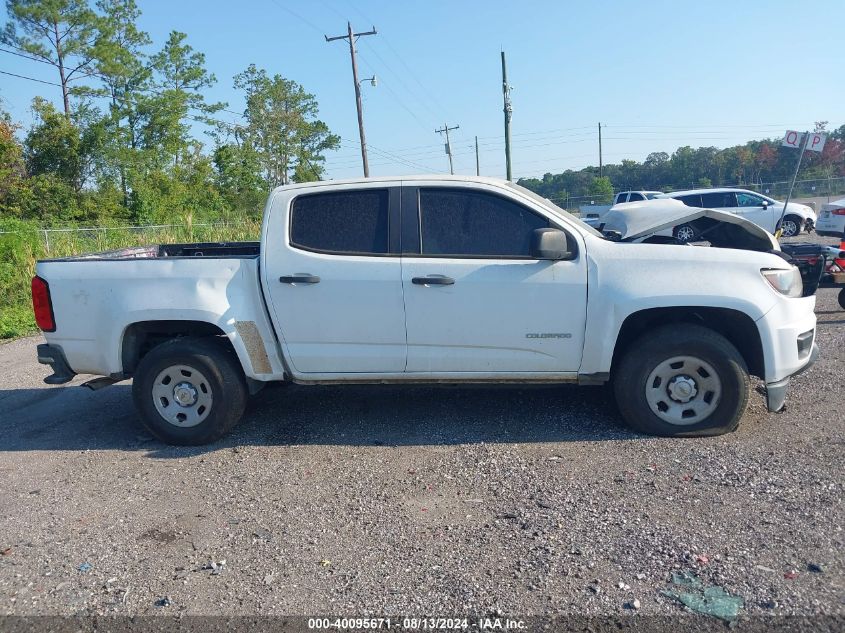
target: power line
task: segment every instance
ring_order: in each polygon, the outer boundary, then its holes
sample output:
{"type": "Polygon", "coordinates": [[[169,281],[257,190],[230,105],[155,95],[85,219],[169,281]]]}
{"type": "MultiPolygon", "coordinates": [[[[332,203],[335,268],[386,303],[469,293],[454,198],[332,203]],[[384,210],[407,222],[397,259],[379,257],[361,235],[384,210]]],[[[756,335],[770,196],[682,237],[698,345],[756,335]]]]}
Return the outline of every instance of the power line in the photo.
{"type": "Polygon", "coordinates": [[[289,8],[281,4],[276,0],[271,0],[277,7],[293,16],[317,32],[321,34],[324,32],[312,22],[307,19],[301,15],[289,8]]]}
{"type": "MultiPolygon", "coordinates": [[[[401,108],[405,110],[424,130],[428,130],[428,128],[422,120],[413,112],[390,86],[388,82],[382,81],[381,85],[383,86],[401,108]]],[[[364,58],[360,59],[364,65],[368,67],[371,71],[375,73],[375,70],[371,64],[364,58]]]]}
{"type": "Polygon", "coordinates": [[[0,74],[7,75],[31,81],[49,85],[58,87],[62,87],[61,84],[56,83],[38,79],[5,71],[0,70],[0,74]]]}
{"type": "Polygon", "coordinates": [[[374,47],[365,42],[365,45],[370,52],[379,60],[386,70],[398,80],[398,82],[406,92],[412,96],[414,100],[422,105],[433,117],[435,121],[440,116],[430,108],[424,99],[420,98],[420,95],[413,90],[405,83],[400,74],[395,71],[381,56],[374,47]]]}
{"type": "MultiPolygon", "coordinates": [[[[0,47],[0,51],[37,62],[46,64],[55,67],[56,65],[47,60],[0,47]]],[[[62,84],[37,79],[4,71],[0,71],[9,75],[58,87],[62,84]]],[[[84,77],[95,77],[107,82],[112,78],[92,71],[88,71],[83,74],[84,77]]],[[[162,92],[149,89],[137,90],[137,92],[151,96],[163,96],[162,92]]],[[[223,108],[221,108],[216,111],[225,112],[243,118],[244,114],[223,108]]],[[[193,107],[190,109],[199,109],[193,107]]]]}
{"type": "Polygon", "coordinates": [[[47,64],[52,66],[56,65],[45,59],[18,52],[0,47],[0,51],[20,57],[41,63],[47,64]]]}
{"type": "MultiPolygon", "coordinates": [[[[445,114],[447,110],[436,98],[433,91],[430,91],[418,78],[411,67],[404,60],[401,55],[391,43],[390,38],[384,33],[382,39],[393,54],[405,68],[410,76],[419,85],[423,95],[431,100],[433,104],[441,111],[441,114],[445,114]]],[[[347,0],[346,4],[354,11],[368,22],[372,22],[354,3],[347,0]]]]}
{"type": "MultiPolygon", "coordinates": [[[[381,163],[382,165],[399,163],[417,169],[432,173],[439,173],[439,172],[426,166],[404,158],[370,144],[368,144],[368,148],[381,157],[390,161],[390,163],[381,163]]],[[[359,148],[358,144],[354,145],[344,144],[352,141],[342,141],[342,145],[351,148],[359,148]]],[[[332,166],[336,166],[334,162],[332,166]]]]}

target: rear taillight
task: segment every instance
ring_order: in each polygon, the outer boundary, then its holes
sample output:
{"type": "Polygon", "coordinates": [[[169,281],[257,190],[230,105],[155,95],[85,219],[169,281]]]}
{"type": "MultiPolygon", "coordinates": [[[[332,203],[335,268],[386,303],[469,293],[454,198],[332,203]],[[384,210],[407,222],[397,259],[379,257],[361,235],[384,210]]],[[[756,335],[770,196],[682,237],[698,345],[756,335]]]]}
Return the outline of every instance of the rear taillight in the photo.
{"type": "Polygon", "coordinates": [[[845,208],[839,208],[837,209],[830,210],[833,215],[841,216],[845,215],[845,208]]]}
{"type": "Polygon", "coordinates": [[[43,331],[48,332],[52,332],[56,330],[48,282],[36,275],[32,280],[31,285],[34,314],[37,326],[43,331]]]}

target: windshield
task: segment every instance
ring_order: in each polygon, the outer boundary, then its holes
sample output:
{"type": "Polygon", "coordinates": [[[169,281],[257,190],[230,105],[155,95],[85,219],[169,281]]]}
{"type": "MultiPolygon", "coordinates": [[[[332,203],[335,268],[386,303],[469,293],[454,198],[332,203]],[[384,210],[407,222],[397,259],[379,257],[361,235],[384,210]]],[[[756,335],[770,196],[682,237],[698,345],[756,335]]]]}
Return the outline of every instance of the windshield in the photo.
{"type": "Polygon", "coordinates": [[[647,200],[648,199],[655,199],[663,195],[661,192],[648,192],[650,193],[646,193],[647,200]]]}
{"type": "Polygon", "coordinates": [[[553,202],[520,185],[506,181],[507,185],[530,198],[559,217],[563,217],[578,224],[582,229],[591,234],[606,240],[606,236],[584,222],[579,218],[571,214],[557,205],[553,202]]]}

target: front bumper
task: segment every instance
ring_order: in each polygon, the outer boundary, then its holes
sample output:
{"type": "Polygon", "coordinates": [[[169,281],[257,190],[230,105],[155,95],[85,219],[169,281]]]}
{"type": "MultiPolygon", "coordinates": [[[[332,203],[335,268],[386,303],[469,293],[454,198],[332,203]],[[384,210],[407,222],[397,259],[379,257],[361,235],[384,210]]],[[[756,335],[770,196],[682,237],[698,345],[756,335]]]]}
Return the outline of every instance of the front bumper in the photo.
{"type": "Polygon", "coordinates": [[[820,355],[820,351],[818,347],[814,342],[810,353],[808,362],[800,369],[791,375],[778,381],[766,384],[766,397],[767,409],[771,412],[776,412],[780,411],[784,408],[788,386],[792,377],[800,374],[807,370],[816,362],[820,355]]]}
{"type": "Polygon", "coordinates": [[[37,347],[37,359],[39,363],[50,365],[54,373],[44,378],[44,382],[51,385],[64,384],[72,380],[76,374],[70,367],[68,363],[61,347],[55,345],[45,344],[39,344],[37,347]]]}

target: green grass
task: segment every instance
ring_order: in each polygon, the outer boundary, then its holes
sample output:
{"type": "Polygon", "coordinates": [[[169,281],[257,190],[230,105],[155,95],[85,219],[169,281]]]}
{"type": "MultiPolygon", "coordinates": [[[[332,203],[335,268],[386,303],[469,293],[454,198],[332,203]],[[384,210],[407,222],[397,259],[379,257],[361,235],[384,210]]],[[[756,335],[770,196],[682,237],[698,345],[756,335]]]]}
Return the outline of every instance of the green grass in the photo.
{"type": "Polygon", "coordinates": [[[236,224],[209,226],[189,225],[163,229],[118,229],[49,233],[49,248],[44,235],[35,224],[12,220],[0,220],[0,241],[0,296],[3,300],[0,304],[0,339],[14,338],[31,334],[37,331],[32,313],[30,289],[30,282],[34,273],[36,261],[40,259],[67,256],[134,246],[162,243],[236,241],[257,240],[260,233],[260,220],[244,220],[236,224]]]}

